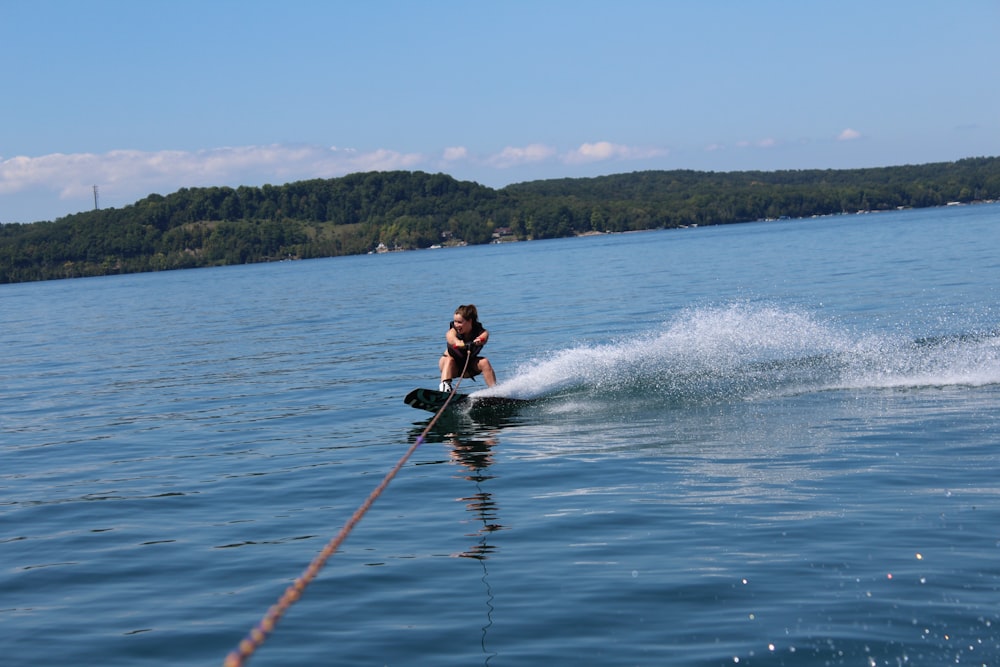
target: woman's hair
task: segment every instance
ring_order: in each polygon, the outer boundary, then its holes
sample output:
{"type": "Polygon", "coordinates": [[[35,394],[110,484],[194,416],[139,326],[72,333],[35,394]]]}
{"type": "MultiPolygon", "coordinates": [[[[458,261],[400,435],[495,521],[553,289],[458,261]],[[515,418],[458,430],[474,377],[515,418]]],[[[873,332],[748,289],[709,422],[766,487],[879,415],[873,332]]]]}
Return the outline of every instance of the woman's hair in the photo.
{"type": "Polygon", "coordinates": [[[460,315],[463,319],[474,323],[478,321],[478,312],[476,306],[471,304],[466,305],[461,305],[456,309],[455,314],[460,315]]]}

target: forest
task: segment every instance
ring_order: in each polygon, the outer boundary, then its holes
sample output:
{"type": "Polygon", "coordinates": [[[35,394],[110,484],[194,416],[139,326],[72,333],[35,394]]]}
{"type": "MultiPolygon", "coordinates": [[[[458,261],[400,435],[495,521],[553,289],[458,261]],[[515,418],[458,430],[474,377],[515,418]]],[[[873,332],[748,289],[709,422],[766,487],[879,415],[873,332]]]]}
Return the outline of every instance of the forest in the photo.
{"type": "Polygon", "coordinates": [[[726,224],[772,219],[848,214],[1000,199],[1000,158],[981,157],[950,162],[861,169],[721,172],[647,171],[588,178],[540,180],[495,189],[442,174],[403,171],[358,173],[339,178],[307,180],[278,186],[185,188],[168,195],[152,194],[128,206],[81,212],[52,221],[0,225],[0,283],[7,283],[417,249],[441,245],[478,244],[655,229],[726,224]]]}

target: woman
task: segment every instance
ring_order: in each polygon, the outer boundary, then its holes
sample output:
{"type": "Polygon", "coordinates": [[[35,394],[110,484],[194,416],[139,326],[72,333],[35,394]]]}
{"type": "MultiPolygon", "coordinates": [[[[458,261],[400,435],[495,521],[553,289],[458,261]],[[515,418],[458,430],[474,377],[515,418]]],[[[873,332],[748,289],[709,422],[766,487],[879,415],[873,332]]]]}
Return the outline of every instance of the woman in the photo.
{"type": "Polygon", "coordinates": [[[476,305],[460,305],[456,310],[446,335],[446,350],[439,361],[441,376],[440,392],[452,392],[451,380],[465,369],[465,377],[470,379],[482,373],[487,386],[494,386],[496,382],[495,374],[488,359],[478,356],[479,350],[488,342],[489,333],[478,320],[478,314],[476,305]]]}

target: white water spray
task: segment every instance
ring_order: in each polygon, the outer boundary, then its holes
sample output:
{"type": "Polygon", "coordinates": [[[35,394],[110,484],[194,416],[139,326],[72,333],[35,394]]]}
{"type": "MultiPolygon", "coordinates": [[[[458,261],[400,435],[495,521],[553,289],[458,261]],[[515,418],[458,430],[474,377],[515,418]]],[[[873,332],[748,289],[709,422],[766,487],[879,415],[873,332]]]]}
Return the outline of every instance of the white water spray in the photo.
{"type": "Polygon", "coordinates": [[[922,339],[878,333],[856,334],[801,310],[743,303],[711,308],[693,308],[681,312],[660,326],[606,343],[570,347],[521,363],[507,381],[479,393],[531,398],[568,394],[619,400],[626,397],[658,397],[673,401],[720,400],[841,389],[866,389],[960,385],[983,385],[1000,383],[1000,335],[997,331],[922,339]]]}

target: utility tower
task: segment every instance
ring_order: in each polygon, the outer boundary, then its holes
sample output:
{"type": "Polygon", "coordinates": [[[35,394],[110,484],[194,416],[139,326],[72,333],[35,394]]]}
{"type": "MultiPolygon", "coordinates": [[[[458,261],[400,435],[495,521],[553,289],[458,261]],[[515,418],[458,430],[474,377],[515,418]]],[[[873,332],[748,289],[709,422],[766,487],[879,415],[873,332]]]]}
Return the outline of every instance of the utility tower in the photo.
{"type": "Polygon", "coordinates": [[[94,202],[94,209],[99,211],[99,202],[98,204],[99,199],[98,186],[94,184],[93,188],[94,202]]]}

